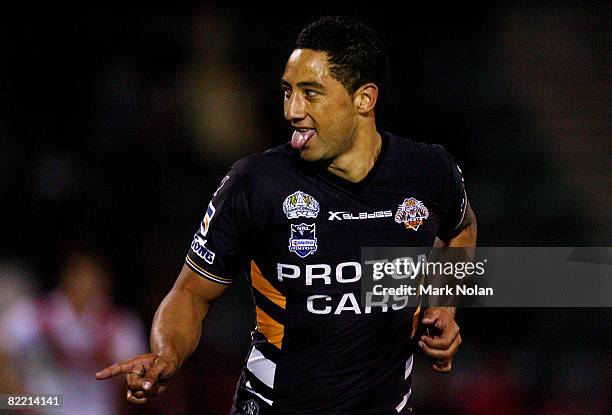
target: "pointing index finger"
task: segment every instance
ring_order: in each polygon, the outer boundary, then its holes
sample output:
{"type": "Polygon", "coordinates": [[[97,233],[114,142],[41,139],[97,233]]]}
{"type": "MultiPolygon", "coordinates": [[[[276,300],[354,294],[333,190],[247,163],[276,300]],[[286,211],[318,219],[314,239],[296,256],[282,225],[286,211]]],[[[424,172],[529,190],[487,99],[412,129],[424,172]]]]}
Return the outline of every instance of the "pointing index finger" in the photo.
{"type": "Polygon", "coordinates": [[[115,376],[124,374],[131,373],[133,369],[133,362],[129,361],[125,361],[127,362],[116,363],[96,373],[96,379],[101,380],[107,379],[115,376]]]}

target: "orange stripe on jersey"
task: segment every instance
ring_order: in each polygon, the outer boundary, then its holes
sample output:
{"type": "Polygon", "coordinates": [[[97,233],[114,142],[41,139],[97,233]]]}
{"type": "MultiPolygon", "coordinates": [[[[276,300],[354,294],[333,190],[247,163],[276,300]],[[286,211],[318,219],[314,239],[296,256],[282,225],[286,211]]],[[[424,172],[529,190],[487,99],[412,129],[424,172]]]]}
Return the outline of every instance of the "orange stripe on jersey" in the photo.
{"type": "Polygon", "coordinates": [[[412,339],[415,335],[417,331],[419,322],[419,315],[421,311],[421,305],[419,305],[415,312],[414,311],[412,322],[412,330],[411,337],[412,339]]]}
{"type": "Polygon", "coordinates": [[[287,308],[286,307],[286,297],[284,296],[265,279],[262,273],[255,262],[256,261],[251,261],[251,276],[252,286],[259,292],[271,301],[283,309],[287,308]]]}
{"type": "Polygon", "coordinates": [[[256,308],[257,330],[261,333],[267,338],[268,342],[280,349],[282,348],[282,342],[284,335],[284,326],[273,319],[261,309],[257,306],[256,308]]]}

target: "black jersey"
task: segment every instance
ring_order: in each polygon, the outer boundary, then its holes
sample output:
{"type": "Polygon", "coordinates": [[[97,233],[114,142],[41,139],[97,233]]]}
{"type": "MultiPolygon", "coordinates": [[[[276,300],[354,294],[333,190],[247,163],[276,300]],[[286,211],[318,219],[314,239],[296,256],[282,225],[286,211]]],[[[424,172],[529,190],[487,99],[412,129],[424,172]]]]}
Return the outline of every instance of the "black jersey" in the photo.
{"type": "Polygon", "coordinates": [[[442,146],[418,143],[382,132],[382,146],[380,154],[371,172],[359,183],[348,182],[314,163],[305,162],[288,144],[237,161],[212,197],[186,259],[187,266],[203,277],[221,284],[229,284],[244,269],[250,280],[256,308],[256,328],[253,333],[253,340],[238,388],[235,405],[235,413],[256,414],[392,414],[405,413],[410,408],[412,356],[411,338],[418,310],[405,308],[400,310],[371,310],[360,305],[361,247],[412,246],[432,247],[436,236],[447,238],[457,231],[465,213],[466,201],[461,172],[442,146]]]}

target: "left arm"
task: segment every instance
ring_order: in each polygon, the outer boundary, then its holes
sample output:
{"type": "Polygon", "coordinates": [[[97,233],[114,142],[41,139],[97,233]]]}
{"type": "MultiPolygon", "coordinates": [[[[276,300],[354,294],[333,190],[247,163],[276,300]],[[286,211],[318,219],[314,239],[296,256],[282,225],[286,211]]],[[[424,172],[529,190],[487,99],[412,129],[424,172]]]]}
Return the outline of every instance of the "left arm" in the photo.
{"type": "MultiPolygon", "coordinates": [[[[461,342],[461,337],[459,333],[459,327],[455,320],[456,306],[437,306],[428,308],[424,313],[423,324],[432,328],[434,332],[421,337],[418,343],[425,354],[433,359],[432,369],[439,372],[447,373],[451,371],[453,358],[461,342]]],[[[476,218],[469,204],[466,199],[467,205],[465,215],[460,227],[461,231],[453,237],[446,241],[436,238],[434,248],[455,247],[466,248],[467,259],[472,261],[475,251],[477,232],[477,225],[476,218]]]]}

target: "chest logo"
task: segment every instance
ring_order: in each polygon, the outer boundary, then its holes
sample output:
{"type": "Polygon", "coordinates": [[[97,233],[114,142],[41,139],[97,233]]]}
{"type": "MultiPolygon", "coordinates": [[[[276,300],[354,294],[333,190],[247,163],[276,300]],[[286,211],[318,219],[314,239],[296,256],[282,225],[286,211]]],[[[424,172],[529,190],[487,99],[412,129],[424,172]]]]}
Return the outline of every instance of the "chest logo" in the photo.
{"type": "Polygon", "coordinates": [[[303,259],[309,255],[314,254],[318,247],[315,232],[316,231],[315,224],[310,225],[302,223],[297,225],[291,224],[291,236],[289,240],[289,251],[293,252],[303,259]]]}
{"type": "Polygon", "coordinates": [[[411,229],[417,231],[418,229],[429,216],[429,212],[425,205],[420,201],[412,197],[405,199],[401,205],[400,204],[395,215],[395,222],[399,223],[403,223],[406,229],[411,229]]]}
{"type": "Polygon", "coordinates": [[[283,210],[288,219],[292,219],[301,217],[310,218],[315,218],[318,216],[320,208],[319,202],[313,197],[301,191],[297,191],[286,198],[283,203],[283,210]]]}
{"type": "Polygon", "coordinates": [[[258,415],[259,413],[259,406],[256,401],[255,402],[252,398],[243,404],[242,410],[245,415],[258,415]]]}

